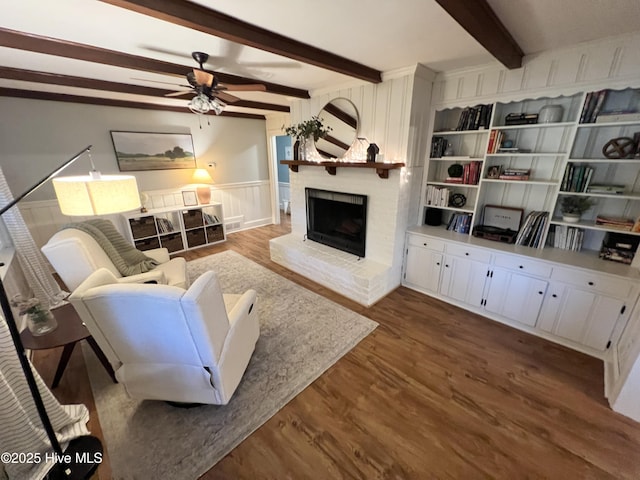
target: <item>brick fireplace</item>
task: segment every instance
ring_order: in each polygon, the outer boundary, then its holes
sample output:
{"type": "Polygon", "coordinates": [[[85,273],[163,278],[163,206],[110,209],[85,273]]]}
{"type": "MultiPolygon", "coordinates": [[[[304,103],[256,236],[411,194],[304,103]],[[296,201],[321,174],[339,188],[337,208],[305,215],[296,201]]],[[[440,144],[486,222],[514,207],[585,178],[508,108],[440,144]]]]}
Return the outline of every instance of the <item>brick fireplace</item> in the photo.
{"type": "Polygon", "coordinates": [[[301,166],[298,172],[290,174],[291,198],[291,217],[292,233],[272,240],[270,246],[272,260],[365,306],[369,306],[399,286],[402,267],[402,252],[407,221],[409,186],[406,182],[403,170],[391,170],[387,179],[379,178],[372,169],[339,168],[336,175],[329,175],[324,168],[312,166],[301,166]],[[306,188],[366,196],[367,200],[366,235],[366,246],[364,258],[305,238],[307,231],[306,188]]]}

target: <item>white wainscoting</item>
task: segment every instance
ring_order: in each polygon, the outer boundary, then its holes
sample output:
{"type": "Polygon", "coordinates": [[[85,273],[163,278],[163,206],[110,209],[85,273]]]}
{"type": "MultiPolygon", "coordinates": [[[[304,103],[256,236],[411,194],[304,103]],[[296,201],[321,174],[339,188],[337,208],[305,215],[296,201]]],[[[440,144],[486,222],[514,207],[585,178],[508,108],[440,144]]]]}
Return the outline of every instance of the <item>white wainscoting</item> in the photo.
{"type": "MultiPolygon", "coordinates": [[[[265,180],[212,186],[212,200],[223,204],[225,227],[228,233],[235,231],[271,224],[270,181],[265,180]]],[[[51,236],[67,223],[82,221],[92,217],[70,217],[62,214],[56,200],[22,202],[19,208],[36,243],[39,247],[45,244],[51,236]]],[[[166,206],[182,205],[182,190],[195,190],[195,187],[188,186],[181,189],[146,191],[150,198],[147,207],[159,208],[166,206]]],[[[111,219],[121,232],[125,233],[123,221],[121,215],[112,215],[104,217],[111,219]]]]}
{"type": "Polygon", "coordinates": [[[436,108],[471,105],[481,103],[574,93],[587,90],[603,88],[621,88],[640,85],[640,34],[635,33],[592,42],[587,42],[574,46],[526,56],[520,69],[509,70],[496,63],[482,67],[439,73],[433,85],[432,103],[436,108]]]}

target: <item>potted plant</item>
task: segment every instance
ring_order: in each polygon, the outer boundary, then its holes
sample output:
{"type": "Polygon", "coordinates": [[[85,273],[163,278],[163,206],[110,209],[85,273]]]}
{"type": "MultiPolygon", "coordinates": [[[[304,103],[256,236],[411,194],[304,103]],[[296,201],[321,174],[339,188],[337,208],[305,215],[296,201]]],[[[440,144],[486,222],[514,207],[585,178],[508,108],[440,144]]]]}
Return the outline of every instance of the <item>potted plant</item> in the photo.
{"type": "Polygon", "coordinates": [[[332,127],[323,125],[323,121],[318,115],[310,117],[312,118],[310,119],[288,127],[283,127],[286,134],[296,138],[297,146],[294,146],[294,154],[298,154],[297,160],[306,160],[306,142],[313,137],[314,142],[328,135],[332,128],[332,127]]]}
{"type": "Polygon", "coordinates": [[[594,205],[594,203],[589,197],[583,196],[572,196],[563,196],[561,203],[562,220],[566,222],[575,223],[579,221],[582,214],[594,205]]]}

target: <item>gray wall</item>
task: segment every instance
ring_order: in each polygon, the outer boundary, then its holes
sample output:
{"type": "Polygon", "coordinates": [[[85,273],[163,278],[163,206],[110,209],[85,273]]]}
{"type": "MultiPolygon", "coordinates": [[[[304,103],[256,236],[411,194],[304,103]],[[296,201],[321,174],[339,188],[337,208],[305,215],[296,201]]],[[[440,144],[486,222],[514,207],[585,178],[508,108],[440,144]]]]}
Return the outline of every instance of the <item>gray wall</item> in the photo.
{"type": "MultiPolygon", "coordinates": [[[[200,129],[197,115],[189,112],[181,113],[88,105],[36,100],[0,97],[0,165],[14,194],[20,193],[87,145],[93,144],[92,156],[98,170],[105,174],[118,173],[118,168],[109,130],[180,133],[192,133],[198,168],[207,168],[215,182],[221,184],[265,180],[269,179],[265,125],[263,120],[217,117],[210,115],[202,118],[202,129],[200,129]],[[215,161],[217,167],[208,169],[207,164],[215,161]]],[[[136,176],[140,191],[177,188],[191,183],[192,169],[142,172],[131,172],[136,176]]],[[[88,159],[79,159],[64,171],[62,175],[87,174],[90,169],[88,159]]],[[[30,196],[27,200],[47,200],[55,198],[50,182],[30,196]]]]}

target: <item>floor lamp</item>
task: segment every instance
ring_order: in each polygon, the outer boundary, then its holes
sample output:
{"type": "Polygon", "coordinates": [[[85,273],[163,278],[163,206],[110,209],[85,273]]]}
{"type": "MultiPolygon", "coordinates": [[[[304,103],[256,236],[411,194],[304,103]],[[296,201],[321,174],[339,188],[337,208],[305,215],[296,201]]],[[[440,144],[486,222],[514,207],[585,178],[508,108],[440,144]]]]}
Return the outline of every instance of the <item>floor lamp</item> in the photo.
{"type": "MultiPolygon", "coordinates": [[[[0,217],[25,197],[54,177],[87,152],[93,168],[89,176],[63,177],[53,181],[62,212],[67,215],[101,215],[131,210],[141,207],[135,177],[124,175],[101,175],[96,171],[90,156],[91,145],[89,145],[5,206],[0,209],[0,217]]],[[[0,305],[11,335],[21,366],[38,413],[54,452],[59,460],[48,473],[48,478],[54,480],[63,479],[72,480],[89,478],[98,467],[102,451],[102,445],[98,438],[87,435],[72,440],[64,452],[57,438],[40,394],[21,339],[4,285],[0,278],[0,305]]]]}

